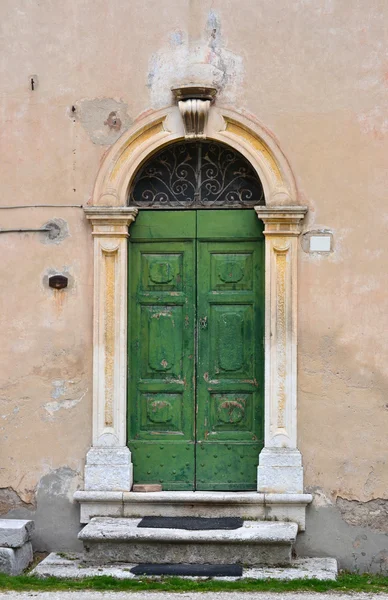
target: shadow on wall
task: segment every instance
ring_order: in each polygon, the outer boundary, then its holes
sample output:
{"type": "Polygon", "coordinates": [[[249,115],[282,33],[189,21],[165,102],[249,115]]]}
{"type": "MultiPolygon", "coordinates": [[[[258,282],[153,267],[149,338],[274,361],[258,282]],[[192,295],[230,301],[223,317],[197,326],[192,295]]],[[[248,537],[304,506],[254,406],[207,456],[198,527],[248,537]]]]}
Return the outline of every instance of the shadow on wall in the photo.
{"type": "Polygon", "coordinates": [[[79,505],[72,500],[74,492],[80,487],[81,479],[79,473],[67,467],[62,467],[44,476],[40,481],[36,491],[35,506],[27,505],[21,501],[16,492],[8,488],[0,490],[0,507],[3,511],[8,509],[7,514],[2,514],[2,518],[12,518],[31,519],[35,521],[35,531],[32,539],[34,550],[43,552],[57,550],[82,551],[82,544],[78,541],[77,536],[81,528],[79,510],[79,505]]]}
{"type": "MultiPolygon", "coordinates": [[[[365,526],[350,525],[345,519],[341,510],[339,501],[344,501],[338,497],[335,505],[318,507],[314,504],[307,508],[306,519],[306,532],[298,534],[295,549],[298,556],[315,556],[319,557],[334,556],[338,559],[339,568],[360,573],[366,572],[388,574],[388,500],[374,500],[364,503],[353,501],[346,501],[351,515],[355,515],[354,504],[360,505],[358,511],[366,516],[372,514],[377,508],[381,515],[381,522],[384,526],[383,530],[376,530],[366,519],[365,526]]],[[[306,490],[315,495],[320,493],[318,489],[306,490]]]]}

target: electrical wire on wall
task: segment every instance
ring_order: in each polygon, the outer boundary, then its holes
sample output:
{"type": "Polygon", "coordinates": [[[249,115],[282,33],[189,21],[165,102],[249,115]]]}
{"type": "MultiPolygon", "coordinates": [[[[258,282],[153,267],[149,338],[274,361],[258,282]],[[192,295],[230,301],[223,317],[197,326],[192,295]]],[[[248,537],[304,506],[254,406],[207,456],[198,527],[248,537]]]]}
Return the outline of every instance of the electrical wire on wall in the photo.
{"type": "Polygon", "coordinates": [[[83,208],[83,206],[81,205],[68,205],[60,204],[62,205],[54,204],[38,204],[36,205],[22,205],[0,206],[0,209],[12,209],[33,208],[83,208]]]}

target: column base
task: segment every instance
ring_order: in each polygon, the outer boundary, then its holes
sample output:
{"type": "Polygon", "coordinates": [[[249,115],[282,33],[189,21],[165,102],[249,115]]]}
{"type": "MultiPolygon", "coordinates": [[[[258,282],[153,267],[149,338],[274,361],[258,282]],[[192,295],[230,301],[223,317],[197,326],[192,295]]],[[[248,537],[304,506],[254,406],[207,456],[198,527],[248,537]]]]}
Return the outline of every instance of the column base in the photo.
{"type": "Polygon", "coordinates": [[[265,493],[292,494],[303,494],[303,471],[301,454],[298,449],[280,448],[275,447],[271,448],[266,447],[262,450],[259,457],[258,476],[258,492],[265,493]]]}
{"type": "Polygon", "coordinates": [[[131,461],[131,454],[128,447],[92,447],[87,454],[86,458],[85,473],[85,490],[90,491],[130,491],[133,483],[133,467],[131,461]]]}

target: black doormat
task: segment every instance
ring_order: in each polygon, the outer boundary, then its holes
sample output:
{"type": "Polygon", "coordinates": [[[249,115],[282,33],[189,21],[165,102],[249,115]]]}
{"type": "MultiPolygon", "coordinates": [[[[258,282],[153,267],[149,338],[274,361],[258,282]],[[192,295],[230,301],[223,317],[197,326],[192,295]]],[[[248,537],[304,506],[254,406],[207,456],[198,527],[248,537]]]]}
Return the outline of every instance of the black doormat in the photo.
{"type": "Polygon", "coordinates": [[[147,528],[163,528],[174,529],[197,530],[232,530],[237,529],[243,526],[243,519],[236,517],[213,518],[197,517],[167,517],[147,516],[142,519],[138,525],[138,527],[147,528]]]}
{"type": "Polygon", "coordinates": [[[224,565],[196,564],[192,565],[186,564],[140,564],[130,570],[130,572],[136,575],[161,575],[182,576],[223,577],[241,577],[243,572],[242,566],[238,565],[224,565]]]}

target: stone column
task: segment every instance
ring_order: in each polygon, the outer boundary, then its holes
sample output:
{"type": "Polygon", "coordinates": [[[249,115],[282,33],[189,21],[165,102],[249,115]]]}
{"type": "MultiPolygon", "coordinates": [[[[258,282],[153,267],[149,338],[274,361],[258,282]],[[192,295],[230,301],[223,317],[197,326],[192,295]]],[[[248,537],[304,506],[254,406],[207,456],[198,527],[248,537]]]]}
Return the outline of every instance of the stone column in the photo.
{"type": "Polygon", "coordinates": [[[127,400],[126,396],[127,316],[127,248],[128,228],[135,219],[138,211],[134,208],[120,207],[86,207],[85,211],[86,217],[91,221],[94,240],[94,281],[93,356],[93,444],[86,457],[85,474],[85,490],[108,491],[130,491],[133,480],[131,454],[126,444],[126,412],[127,400]]]}
{"type": "Polygon", "coordinates": [[[265,223],[266,254],[265,281],[266,279],[265,303],[265,446],[260,454],[258,472],[258,491],[266,493],[303,493],[303,471],[301,455],[297,447],[297,265],[298,237],[300,233],[300,224],[307,211],[306,207],[295,206],[289,207],[266,207],[260,206],[255,208],[257,215],[265,223]]]}

